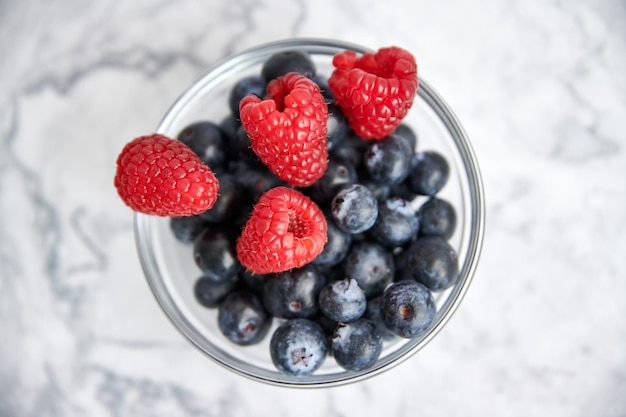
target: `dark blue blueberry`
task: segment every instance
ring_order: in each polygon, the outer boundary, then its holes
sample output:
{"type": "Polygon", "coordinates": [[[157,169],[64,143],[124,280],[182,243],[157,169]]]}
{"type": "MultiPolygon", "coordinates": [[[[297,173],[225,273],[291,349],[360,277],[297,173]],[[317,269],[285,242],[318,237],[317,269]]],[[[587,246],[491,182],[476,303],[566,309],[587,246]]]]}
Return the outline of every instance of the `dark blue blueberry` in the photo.
{"type": "Polygon", "coordinates": [[[238,161],[240,162],[231,164],[231,173],[236,179],[243,193],[242,200],[247,199],[256,202],[260,196],[270,189],[280,185],[284,185],[284,183],[268,169],[265,165],[259,164],[250,165],[242,161],[238,161]]]}
{"type": "Polygon", "coordinates": [[[235,289],[238,281],[237,275],[228,280],[218,281],[208,277],[202,276],[195,281],[194,288],[194,294],[197,301],[206,308],[216,308],[224,298],[235,289]]]}
{"type": "Polygon", "coordinates": [[[194,242],[193,249],[193,254],[195,262],[202,271],[204,275],[216,281],[228,281],[239,272],[242,268],[236,256],[233,239],[224,232],[212,227],[206,229],[203,233],[198,236],[194,242]]]}
{"type": "Polygon", "coordinates": [[[351,322],[361,317],[365,312],[367,301],[364,291],[360,288],[356,280],[348,278],[342,280],[334,281],[327,283],[319,294],[319,306],[323,314],[332,320],[339,322],[351,322]]]}
{"type": "Polygon", "coordinates": [[[170,218],[170,227],[173,234],[177,240],[183,243],[188,244],[192,243],[207,227],[208,223],[199,216],[185,216],[181,217],[174,217],[170,218]]]}
{"type": "Polygon", "coordinates": [[[328,147],[329,151],[338,146],[343,142],[350,131],[351,131],[347,121],[340,108],[334,104],[328,104],[328,108],[327,137],[328,147]]]}
{"type": "Polygon", "coordinates": [[[368,319],[360,319],[349,323],[341,323],[337,328],[333,337],[331,347],[333,356],[338,364],[345,369],[352,371],[359,371],[370,368],[376,361],[380,355],[383,343],[382,338],[376,325],[368,319]]]}
{"type": "Polygon", "coordinates": [[[367,178],[360,178],[358,182],[367,187],[373,194],[376,199],[380,202],[386,200],[390,197],[391,193],[391,188],[389,185],[383,184],[378,183],[372,180],[367,175],[367,178]]]}
{"type": "Polygon", "coordinates": [[[382,319],[380,304],[382,300],[382,294],[368,300],[366,310],[362,318],[369,320],[376,325],[381,336],[383,340],[391,340],[395,338],[395,334],[390,331],[385,325],[382,319]]]}
{"type": "Polygon", "coordinates": [[[340,280],[344,278],[343,269],[340,264],[334,265],[315,265],[319,273],[324,277],[326,282],[328,282],[336,280],[340,280]]]}
{"type": "Polygon", "coordinates": [[[394,247],[403,245],[413,239],[417,234],[419,227],[419,221],[409,202],[400,198],[391,198],[379,204],[378,216],[374,225],[369,231],[370,235],[378,242],[388,247],[394,247]]]}
{"type": "Polygon", "coordinates": [[[419,237],[408,249],[407,260],[407,265],[412,274],[413,278],[422,283],[432,291],[440,291],[450,287],[457,282],[458,274],[458,257],[456,252],[444,238],[436,236],[419,237]]]}
{"type": "Polygon", "coordinates": [[[190,148],[197,154],[201,161],[211,168],[214,172],[218,172],[224,169],[227,158],[226,151],[226,146],[224,134],[218,125],[212,122],[206,121],[201,121],[189,125],[182,130],[178,135],[178,139],[190,148]]]}
{"type": "Polygon", "coordinates": [[[326,281],[324,277],[318,273],[315,267],[311,265],[306,265],[300,268],[267,276],[263,288],[263,302],[266,308],[273,316],[283,318],[310,318],[314,316],[319,312],[318,301],[318,296],[326,281]]]}
{"type": "Polygon", "coordinates": [[[328,165],[326,171],[323,176],[312,185],[307,191],[312,199],[319,204],[328,204],[337,193],[341,187],[355,183],[357,178],[355,167],[350,162],[337,158],[333,158],[328,161],[328,165]]]}
{"type": "Polygon", "coordinates": [[[329,151],[331,155],[331,159],[335,157],[348,161],[356,168],[360,167],[363,161],[363,156],[368,145],[368,141],[364,140],[358,136],[351,130],[350,130],[341,142],[333,144],[332,148],[329,151]]]}
{"type": "Polygon", "coordinates": [[[441,190],[447,182],[449,177],[449,166],[447,160],[439,153],[433,151],[417,152],[411,162],[411,167],[408,178],[408,184],[411,189],[418,194],[432,196],[441,190]]]}
{"type": "Polygon", "coordinates": [[[408,267],[408,248],[404,248],[393,255],[394,262],[395,266],[395,274],[394,281],[398,281],[406,279],[413,279],[412,273],[408,267]]]}
{"type": "Polygon", "coordinates": [[[253,292],[237,291],[228,295],[220,304],[218,310],[218,326],[226,338],[235,343],[241,345],[249,345],[257,343],[261,341],[269,331],[272,320],[272,316],[268,315],[258,297],[253,292]]]}
{"type": "Polygon", "coordinates": [[[365,241],[353,245],[344,262],[344,276],[355,279],[364,291],[368,299],[381,294],[387,286],[393,282],[395,273],[395,265],[391,252],[382,246],[376,243],[365,241]]]}
{"type": "Polygon", "coordinates": [[[323,363],[327,355],[329,346],[328,340],[321,326],[312,320],[299,318],[295,319],[290,319],[284,322],[276,329],[271,338],[270,343],[270,353],[272,361],[278,370],[288,375],[299,376],[303,376],[310,375],[318,369],[323,363]]]}
{"type": "Polygon", "coordinates": [[[332,103],[335,101],[335,97],[333,93],[328,84],[328,77],[317,75],[310,78],[320,87],[321,93],[327,103],[332,103]]]}
{"type": "Polygon", "coordinates": [[[324,332],[327,337],[330,345],[331,341],[338,324],[338,322],[331,319],[322,313],[320,313],[311,319],[321,326],[324,332]]]}
{"type": "Polygon", "coordinates": [[[389,197],[398,197],[408,201],[412,201],[416,199],[419,195],[410,188],[408,183],[410,179],[408,178],[403,181],[403,182],[390,186],[389,197]]]}
{"type": "Polygon", "coordinates": [[[239,274],[239,280],[243,287],[257,294],[262,297],[264,284],[265,283],[266,275],[255,274],[249,271],[245,270],[241,270],[239,274]]]}
{"type": "Polygon", "coordinates": [[[454,207],[447,201],[436,197],[432,197],[421,206],[417,213],[421,223],[420,234],[426,236],[440,236],[448,240],[452,236],[456,228],[457,217],[454,207]]]}
{"type": "Polygon", "coordinates": [[[235,161],[235,165],[242,163],[252,166],[262,165],[261,161],[252,149],[250,139],[242,124],[236,129],[235,135],[232,139],[233,142],[229,145],[233,156],[230,158],[235,161]]]}
{"type": "MultiPolygon", "coordinates": [[[[229,115],[223,119],[219,125],[220,128],[224,134],[226,142],[231,142],[235,136],[237,131],[241,125],[241,121],[232,115],[229,115]]],[[[226,147],[230,148],[230,144],[226,147]]]]}
{"type": "Polygon", "coordinates": [[[249,95],[254,95],[262,99],[265,97],[265,87],[266,83],[258,75],[251,75],[253,76],[248,76],[241,79],[234,85],[230,92],[228,102],[231,112],[234,117],[239,118],[240,114],[239,108],[240,102],[243,98],[249,95]]]}
{"type": "Polygon", "coordinates": [[[235,216],[241,203],[241,191],[238,186],[238,183],[232,175],[227,173],[218,173],[217,178],[219,182],[219,190],[218,197],[213,207],[198,216],[209,222],[216,223],[231,219],[235,216]]]}
{"type": "Polygon", "coordinates": [[[372,227],[378,214],[378,206],[377,201],[372,192],[366,187],[360,184],[353,184],[342,187],[331,202],[331,212],[334,221],[339,228],[346,232],[354,234],[363,232],[372,227]]]}
{"type": "Polygon", "coordinates": [[[263,65],[261,71],[261,76],[264,83],[266,84],[273,80],[290,72],[296,72],[308,78],[311,78],[316,75],[316,69],[315,65],[308,54],[300,51],[292,50],[277,53],[268,58],[263,65]]]}
{"type": "Polygon", "coordinates": [[[413,150],[407,140],[400,136],[392,135],[384,139],[376,141],[372,141],[365,152],[364,157],[364,165],[372,180],[384,184],[392,185],[397,184],[406,178],[409,172],[411,159],[413,154],[413,150]]]}
{"type": "Polygon", "coordinates": [[[416,149],[417,143],[417,136],[413,129],[406,124],[402,123],[392,132],[392,134],[400,136],[407,140],[411,147],[411,149],[416,149]]]}
{"type": "Polygon", "coordinates": [[[322,251],[312,262],[313,264],[324,267],[331,267],[340,263],[345,257],[349,251],[352,240],[352,235],[339,229],[331,219],[327,217],[327,241],[322,251]]]}
{"type": "Polygon", "coordinates": [[[428,328],[434,320],[436,313],[436,306],[433,298],[428,288],[414,280],[403,280],[394,283],[386,289],[382,296],[380,307],[383,322],[390,331],[399,336],[405,338],[416,338],[423,334],[428,328]]]}
{"type": "Polygon", "coordinates": [[[237,132],[242,128],[242,124],[238,119],[231,115],[229,115],[223,119],[219,126],[222,131],[224,135],[224,139],[225,151],[228,161],[237,160],[239,159],[239,142],[237,138],[237,132]]]}

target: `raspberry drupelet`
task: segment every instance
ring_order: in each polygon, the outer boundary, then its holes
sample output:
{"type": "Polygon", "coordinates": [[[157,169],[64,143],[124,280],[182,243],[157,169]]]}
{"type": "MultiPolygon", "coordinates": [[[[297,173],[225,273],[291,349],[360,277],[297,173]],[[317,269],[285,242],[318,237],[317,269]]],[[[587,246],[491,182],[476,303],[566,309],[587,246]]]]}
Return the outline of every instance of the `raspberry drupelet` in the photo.
{"type": "Polygon", "coordinates": [[[188,216],[201,213],[212,207],[216,201],[219,188],[218,181],[210,168],[204,164],[190,148],[180,141],[158,134],[152,134],[138,137],[126,144],[118,157],[114,183],[120,197],[132,210],[146,214],[162,216],[188,216]]]}
{"type": "Polygon", "coordinates": [[[247,96],[240,103],[241,122],[250,139],[253,150],[263,163],[280,179],[293,186],[304,187],[311,185],[325,174],[328,162],[327,129],[328,109],[318,85],[298,73],[291,72],[270,82],[267,87],[267,97],[263,100],[254,95],[247,96]]]}
{"type": "Polygon", "coordinates": [[[322,251],[327,240],[327,224],[324,214],[314,202],[296,190],[281,186],[272,189],[263,194],[254,207],[250,217],[236,243],[236,250],[239,261],[247,270],[259,274],[264,274],[285,271],[300,267],[310,262],[322,251]]]}
{"type": "Polygon", "coordinates": [[[336,103],[342,110],[354,132],[364,139],[377,140],[387,137],[398,127],[412,105],[418,88],[417,64],[413,55],[402,48],[393,46],[379,49],[376,53],[366,53],[359,57],[355,51],[345,51],[334,56],[333,61],[335,68],[328,81],[329,86],[336,98],[336,103]]]}

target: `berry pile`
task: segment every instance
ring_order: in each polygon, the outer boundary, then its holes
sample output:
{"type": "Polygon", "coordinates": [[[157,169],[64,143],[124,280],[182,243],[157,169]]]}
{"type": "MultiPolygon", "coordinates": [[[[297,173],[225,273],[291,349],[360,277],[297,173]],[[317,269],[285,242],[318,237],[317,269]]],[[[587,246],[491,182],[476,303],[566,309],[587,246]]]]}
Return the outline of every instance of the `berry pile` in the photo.
{"type": "Polygon", "coordinates": [[[122,199],[136,211],[170,217],[171,232],[180,241],[189,245],[201,274],[192,290],[201,306],[218,309],[218,326],[226,338],[239,345],[251,345],[270,337],[270,356],[276,368],[285,374],[299,376],[315,373],[329,354],[345,370],[358,371],[372,367],[382,351],[383,342],[397,337],[417,338],[430,328],[437,314],[433,294],[455,285],[458,273],[457,254],[448,241],[456,229],[455,207],[437,195],[450,177],[447,160],[437,152],[419,150],[414,129],[401,122],[411,107],[418,87],[417,66],[411,53],[393,46],[359,56],[350,50],[334,56],[335,69],[328,79],[318,74],[314,63],[307,54],[297,51],[278,53],[266,60],[259,75],[243,78],[233,87],[227,104],[231,115],[221,122],[199,121],[183,128],[175,140],[153,135],[132,146],[128,145],[119,157],[115,184],[122,199]],[[171,153],[175,143],[182,157],[171,153]],[[274,320],[279,326],[268,336],[274,320]]]}

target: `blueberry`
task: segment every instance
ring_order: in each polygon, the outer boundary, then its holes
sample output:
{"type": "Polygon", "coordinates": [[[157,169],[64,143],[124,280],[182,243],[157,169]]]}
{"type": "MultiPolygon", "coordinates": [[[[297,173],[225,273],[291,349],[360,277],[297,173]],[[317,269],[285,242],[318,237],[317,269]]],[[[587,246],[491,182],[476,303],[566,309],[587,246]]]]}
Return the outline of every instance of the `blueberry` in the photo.
{"type": "Polygon", "coordinates": [[[395,334],[404,338],[414,338],[422,335],[424,331],[428,329],[435,317],[436,311],[436,306],[433,298],[428,288],[414,280],[403,280],[394,283],[386,289],[382,296],[380,307],[383,321],[386,327],[395,334]]]}
{"type": "Polygon", "coordinates": [[[413,191],[410,187],[408,183],[410,180],[410,178],[406,178],[403,182],[390,186],[389,197],[398,197],[403,199],[407,201],[412,201],[416,199],[419,195],[419,194],[413,191]]]}
{"type": "Polygon", "coordinates": [[[328,77],[317,75],[310,78],[320,87],[321,93],[325,99],[326,103],[331,103],[335,101],[335,97],[333,93],[328,84],[328,77]]]}
{"type": "Polygon", "coordinates": [[[209,277],[202,276],[197,279],[194,285],[194,294],[197,301],[203,306],[209,308],[214,308],[218,306],[225,296],[232,292],[235,288],[238,280],[236,275],[230,279],[221,281],[216,281],[209,277]]]}
{"type": "Polygon", "coordinates": [[[273,316],[283,318],[310,318],[314,316],[319,312],[318,301],[318,296],[325,283],[324,277],[318,273],[315,267],[311,265],[305,265],[304,267],[268,276],[263,285],[263,302],[266,308],[273,316]]]}
{"type": "Polygon", "coordinates": [[[417,145],[417,136],[411,127],[404,123],[401,123],[392,133],[392,134],[400,136],[407,140],[411,147],[411,149],[415,149],[417,145]]]}
{"type": "Polygon", "coordinates": [[[420,237],[412,244],[408,250],[407,259],[407,265],[412,274],[413,278],[422,283],[432,291],[440,291],[450,287],[457,281],[458,275],[458,260],[457,253],[444,238],[436,236],[428,237],[420,237]]]}
{"type": "Polygon", "coordinates": [[[320,313],[311,319],[320,325],[328,339],[330,345],[330,343],[335,331],[338,325],[338,322],[331,319],[322,313],[320,313]]]}
{"type": "Polygon", "coordinates": [[[262,296],[266,275],[256,274],[246,270],[241,270],[239,274],[238,273],[239,280],[244,288],[253,292],[260,296],[262,296]]]}
{"type": "Polygon", "coordinates": [[[273,80],[290,72],[296,72],[308,78],[311,78],[316,75],[316,69],[315,65],[308,54],[300,51],[292,50],[277,53],[268,58],[263,65],[261,71],[261,76],[265,84],[266,84],[273,80]]]}
{"type": "Polygon", "coordinates": [[[349,251],[352,240],[352,235],[343,231],[327,216],[327,241],[322,251],[312,262],[313,264],[324,267],[331,267],[340,263],[345,257],[349,251]]]}
{"type": "Polygon", "coordinates": [[[230,158],[234,161],[237,161],[237,163],[242,162],[248,165],[253,166],[262,165],[256,153],[252,150],[250,138],[242,124],[237,129],[233,138],[229,146],[231,152],[233,156],[230,158]]]}
{"type": "Polygon", "coordinates": [[[178,135],[178,139],[192,149],[195,154],[197,154],[201,161],[211,168],[214,172],[218,172],[224,169],[227,157],[225,140],[223,132],[217,124],[207,121],[201,121],[189,125],[182,130],[178,135]]]}
{"type": "Polygon", "coordinates": [[[358,182],[365,186],[372,192],[374,196],[379,202],[386,200],[390,197],[391,193],[391,188],[389,185],[378,183],[374,181],[368,177],[366,178],[360,178],[358,182]]]}
{"type": "Polygon", "coordinates": [[[382,338],[376,325],[368,319],[360,319],[349,323],[341,323],[337,328],[333,337],[331,347],[333,355],[337,363],[345,369],[352,371],[360,371],[371,367],[379,357],[382,350],[382,338]]]}
{"type": "Polygon", "coordinates": [[[231,341],[240,345],[250,345],[260,342],[268,332],[271,325],[272,318],[267,313],[258,297],[253,292],[237,291],[228,295],[221,303],[218,309],[218,325],[222,333],[231,341]]]}
{"type": "Polygon", "coordinates": [[[237,258],[233,240],[225,232],[212,228],[207,228],[204,232],[197,237],[193,245],[193,253],[194,259],[199,268],[203,271],[204,275],[216,281],[228,281],[240,271],[242,267],[237,258]]]}
{"type": "Polygon", "coordinates": [[[320,325],[313,321],[308,319],[297,318],[284,321],[274,332],[270,341],[270,353],[272,361],[278,370],[286,374],[296,376],[304,376],[309,375],[316,371],[323,363],[328,352],[328,341],[323,329],[320,325]]]}
{"type": "Polygon", "coordinates": [[[359,184],[353,184],[342,187],[331,202],[332,217],[338,227],[344,231],[352,234],[364,232],[374,225],[378,212],[378,206],[377,201],[372,192],[366,186],[359,184]]]}
{"type": "Polygon", "coordinates": [[[448,240],[452,236],[456,228],[456,215],[454,207],[447,201],[436,197],[432,197],[421,206],[417,213],[421,223],[420,234],[427,236],[440,236],[448,240]]]}
{"type": "Polygon", "coordinates": [[[349,162],[339,158],[329,159],[326,171],[323,176],[312,185],[308,191],[311,197],[319,204],[328,204],[337,193],[341,187],[355,183],[357,179],[356,171],[353,165],[349,162]]]}
{"type": "Polygon", "coordinates": [[[363,156],[368,145],[368,141],[364,140],[358,136],[351,130],[349,130],[345,138],[338,143],[333,143],[332,147],[329,151],[332,157],[337,157],[350,162],[355,168],[359,168],[363,161],[363,156]]]}
{"type": "Polygon", "coordinates": [[[236,179],[243,193],[242,200],[249,200],[256,203],[260,196],[270,189],[284,184],[281,180],[272,173],[265,165],[259,164],[250,164],[240,161],[231,165],[231,173],[236,179]]]}
{"type": "Polygon", "coordinates": [[[344,141],[350,130],[347,120],[338,106],[334,104],[328,104],[327,138],[328,145],[328,149],[331,150],[336,147],[344,141]]]}
{"type": "Polygon", "coordinates": [[[234,85],[230,92],[228,102],[231,112],[234,117],[239,118],[240,114],[239,108],[240,102],[243,98],[249,95],[254,95],[262,99],[265,97],[265,87],[266,83],[259,76],[253,75],[252,76],[248,76],[241,79],[234,85]]]}
{"type": "Polygon", "coordinates": [[[412,273],[408,267],[408,248],[404,248],[393,255],[394,262],[395,268],[395,275],[394,280],[399,281],[405,279],[413,279],[412,273]]]}
{"type": "Polygon", "coordinates": [[[426,195],[430,196],[434,195],[442,189],[448,181],[449,175],[449,166],[447,160],[439,153],[433,151],[417,152],[411,162],[411,168],[409,173],[408,182],[410,188],[415,192],[421,195],[426,195]]]}
{"type": "Polygon", "coordinates": [[[389,247],[394,247],[402,245],[408,242],[417,234],[419,227],[419,221],[409,202],[400,198],[390,198],[379,205],[379,211],[377,219],[374,225],[368,232],[380,243],[389,247]]]}
{"type": "Polygon", "coordinates": [[[376,243],[365,241],[353,245],[344,262],[344,276],[355,279],[364,291],[368,299],[382,293],[387,286],[394,281],[395,267],[392,254],[384,247],[376,243]]]}
{"type": "Polygon", "coordinates": [[[237,131],[241,125],[241,123],[239,119],[232,115],[228,115],[220,122],[219,126],[225,136],[224,139],[228,143],[227,147],[230,151],[230,144],[235,136],[237,131]]]}
{"type": "Polygon", "coordinates": [[[241,192],[235,179],[230,173],[219,173],[216,175],[219,182],[219,195],[213,207],[198,216],[209,222],[218,223],[231,219],[235,216],[241,203],[241,192]]]}
{"type": "Polygon", "coordinates": [[[371,178],[377,182],[391,185],[399,183],[407,177],[410,167],[411,159],[414,152],[407,140],[400,136],[395,135],[391,135],[386,138],[371,143],[366,150],[364,156],[364,165],[371,178]]]}
{"type": "Polygon", "coordinates": [[[225,151],[228,161],[239,160],[239,142],[237,138],[237,132],[241,129],[243,129],[241,122],[238,119],[231,115],[229,115],[222,120],[219,126],[222,131],[224,135],[224,139],[225,151]]]}
{"type": "Polygon", "coordinates": [[[395,334],[390,331],[385,325],[382,319],[382,316],[380,306],[382,299],[382,294],[368,300],[366,310],[362,318],[369,320],[376,325],[381,336],[383,340],[391,340],[395,338],[395,334]]]}
{"type": "Polygon", "coordinates": [[[324,277],[326,282],[330,282],[331,281],[344,279],[343,269],[340,264],[334,265],[315,265],[319,273],[324,277]]]}
{"type": "Polygon", "coordinates": [[[348,278],[330,282],[324,286],[319,295],[319,306],[324,315],[333,320],[339,322],[351,322],[361,317],[365,311],[367,302],[364,291],[360,288],[356,280],[348,278]]]}
{"type": "Polygon", "coordinates": [[[170,228],[175,238],[182,243],[189,244],[193,242],[207,227],[208,223],[199,216],[184,216],[182,217],[174,217],[170,218],[170,228]]]}

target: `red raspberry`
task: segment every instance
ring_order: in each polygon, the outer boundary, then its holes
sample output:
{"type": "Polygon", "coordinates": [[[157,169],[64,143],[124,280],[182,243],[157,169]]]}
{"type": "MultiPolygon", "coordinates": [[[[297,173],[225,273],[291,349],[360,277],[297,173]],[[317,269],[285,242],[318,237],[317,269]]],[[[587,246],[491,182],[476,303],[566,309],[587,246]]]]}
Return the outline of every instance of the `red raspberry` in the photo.
{"type": "Polygon", "coordinates": [[[303,187],[311,185],[325,173],[328,161],[328,154],[326,134],[327,130],[328,109],[318,85],[300,74],[293,72],[271,81],[267,87],[267,96],[264,101],[253,95],[246,96],[240,103],[240,116],[243,126],[250,138],[253,151],[270,170],[281,179],[291,185],[303,187]]]}
{"type": "Polygon", "coordinates": [[[142,213],[161,216],[187,216],[201,213],[212,207],[216,200],[218,191],[218,181],[213,173],[198,157],[192,150],[180,141],[158,134],[136,137],[124,147],[118,157],[114,184],[122,200],[132,209],[142,213]]]}
{"type": "Polygon", "coordinates": [[[355,51],[344,51],[334,56],[333,61],[335,68],[329,79],[329,86],[336,98],[337,105],[341,108],[353,130],[364,139],[382,139],[388,136],[401,122],[412,105],[418,87],[417,64],[412,54],[405,50],[394,46],[380,49],[375,53],[365,53],[358,59],[355,51]]]}
{"type": "Polygon", "coordinates": [[[245,268],[254,273],[263,274],[286,271],[291,269],[300,267],[312,261],[322,250],[327,240],[327,225],[326,220],[322,212],[314,202],[296,190],[280,186],[271,189],[262,195],[254,207],[250,217],[237,241],[236,248],[238,259],[245,268]]]}

